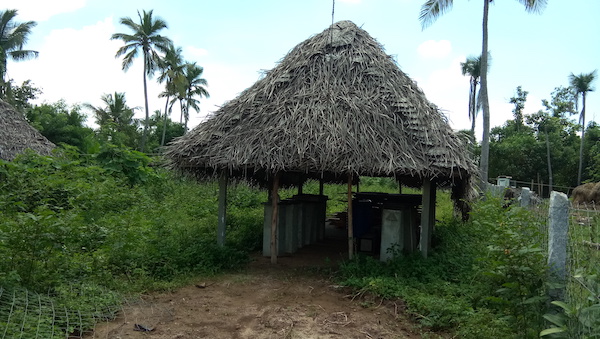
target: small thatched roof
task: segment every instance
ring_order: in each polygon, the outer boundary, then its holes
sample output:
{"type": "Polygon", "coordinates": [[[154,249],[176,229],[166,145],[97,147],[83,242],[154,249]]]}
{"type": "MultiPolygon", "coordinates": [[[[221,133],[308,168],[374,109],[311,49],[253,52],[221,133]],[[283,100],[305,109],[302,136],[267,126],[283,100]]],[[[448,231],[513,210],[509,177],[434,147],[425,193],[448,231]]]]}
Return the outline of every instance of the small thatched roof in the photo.
{"type": "Polygon", "coordinates": [[[27,149],[31,149],[36,152],[43,155],[50,155],[55,145],[44,137],[39,131],[34,128],[27,122],[22,114],[18,112],[11,106],[0,99],[0,159],[11,161],[19,154],[27,149]]]}
{"type": "Polygon", "coordinates": [[[284,57],[277,66],[236,98],[228,102],[195,129],[171,143],[165,152],[173,168],[198,174],[226,169],[235,176],[244,176],[263,181],[274,172],[281,171],[283,182],[293,183],[299,175],[333,181],[349,175],[393,176],[410,185],[419,186],[424,178],[438,179],[438,183],[455,184],[456,179],[464,184],[477,172],[464,144],[452,130],[445,117],[436,106],[428,101],[415,82],[408,77],[384,51],[382,46],[365,31],[348,20],[334,24],[323,32],[299,44],[284,57]]]}

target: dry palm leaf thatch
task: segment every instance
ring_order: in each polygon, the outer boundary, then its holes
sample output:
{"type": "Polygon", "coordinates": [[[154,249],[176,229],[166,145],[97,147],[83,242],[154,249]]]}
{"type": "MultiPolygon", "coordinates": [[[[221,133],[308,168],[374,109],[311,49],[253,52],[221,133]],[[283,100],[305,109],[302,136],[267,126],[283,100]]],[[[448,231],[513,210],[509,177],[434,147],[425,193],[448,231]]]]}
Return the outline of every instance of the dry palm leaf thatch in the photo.
{"type": "Polygon", "coordinates": [[[50,155],[55,145],[44,137],[40,132],[33,127],[25,120],[24,116],[4,101],[0,100],[0,159],[10,161],[14,159],[19,154],[23,152],[28,148],[42,155],[50,155]]]}
{"type": "Polygon", "coordinates": [[[476,169],[463,142],[451,129],[445,117],[435,105],[429,102],[413,80],[409,78],[384,51],[382,46],[365,31],[349,21],[342,21],[334,24],[323,32],[299,44],[284,57],[277,66],[237,97],[224,105],[204,122],[184,136],[177,139],[166,148],[166,155],[172,168],[197,174],[227,169],[232,175],[266,181],[271,173],[283,172],[282,180],[293,184],[299,175],[333,181],[344,178],[349,174],[373,176],[394,176],[409,185],[420,186],[424,178],[437,179],[438,183],[446,186],[460,184],[461,197],[469,190],[476,169]]]}

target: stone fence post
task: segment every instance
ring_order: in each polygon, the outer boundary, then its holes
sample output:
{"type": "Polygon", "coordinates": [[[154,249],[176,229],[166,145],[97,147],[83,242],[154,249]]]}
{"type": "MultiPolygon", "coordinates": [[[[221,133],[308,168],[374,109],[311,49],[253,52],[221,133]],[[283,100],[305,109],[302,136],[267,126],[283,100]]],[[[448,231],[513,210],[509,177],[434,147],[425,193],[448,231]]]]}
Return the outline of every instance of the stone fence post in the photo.
{"type": "Polygon", "coordinates": [[[521,193],[520,197],[521,197],[520,203],[521,207],[529,207],[530,205],[531,197],[531,193],[530,189],[526,187],[522,187],[521,189],[521,193]]]}
{"type": "MultiPolygon", "coordinates": [[[[568,239],[569,217],[569,201],[565,193],[552,191],[550,197],[548,239],[548,263],[550,270],[550,279],[554,282],[562,283],[566,282],[567,272],[566,263],[567,265],[567,249],[568,239]]],[[[555,300],[564,300],[564,288],[550,291],[550,296],[555,300]]]]}

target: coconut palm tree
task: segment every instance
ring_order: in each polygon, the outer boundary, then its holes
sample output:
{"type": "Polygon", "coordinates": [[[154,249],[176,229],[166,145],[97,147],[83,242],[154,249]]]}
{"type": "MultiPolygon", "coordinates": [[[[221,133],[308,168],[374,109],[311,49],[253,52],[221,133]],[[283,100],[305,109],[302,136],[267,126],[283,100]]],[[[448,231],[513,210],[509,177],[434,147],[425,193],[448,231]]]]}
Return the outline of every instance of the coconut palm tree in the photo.
{"type": "Polygon", "coordinates": [[[124,93],[115,92],[114,94],[105,94],[101,96],[101,100],[105,105],[105,107],[96,107],[88,103],[82,105],[91,110],[95,118],[96,122],[100,127],[101,134],[106,135],[108,141],[115,143],[122,142],[128,146],[132,146],[133,140],[135,140],[135,136],[137,128],[137,123],[134,118],[134,112],[136,108],[132,108],[127,105],[124,93]]]}
{"type": "Polygon", "coordinates": [[[186,80],[183,74],[184,64],[181,47],[174,48],[174,45],[171,45],[159,63],[159,68],[161,69],[161,73],[157,80],[161,83],[165,81],[165,90],[158,97],[165,97],[166,99],[163,121],[163,132],[161,140],[161,146],[164,146],[168,113],[170,112],[169,105],[170,98],[177,96],[178,88],[184,87],[186,84],[186,80]]]}
{"type": "Polygon", "coordinates": [[[149,113],[147,87],[147,77],[151,77],[157,68],[160,57],[159,52],[166,53],[173,42],[168,38],[159,34],[160,31],[167,28],[167,23],[162,19],[153,17],[153,10],[146,12],[145,9],[141,15],[138,10],[139,23],[134,22],[130,17],[122,17],[119,22],[131,30],[134,34],[116,33],[112,35],[111,39],[121,40],[126,44],[117,50],[115,57],[119,57],[123,56],[122,67],[124,71],[128,70],[137,56],[141,52],[143,56],[143,80],[145,104],[145,120],[143,133],[140,148],[142,152],[144,151],[149,127],[149,113]]]}
{"type": "Polygon", "coordinates": [[[479,84],[481,72],[481,56],[475,57],[472,56],[467,58],[466,62],[461,62],[462,75],[468,75],[470,78],[470,86],[468,112],[471,123],[471,133],[470,137],[473,143],[475,142],[475,125],[477,112],[480,108],[481,103],[478,97],[477,87],[479,84]]]}
{"type": "Polygon", "coordinates": [[[7,81],[6,77],[7,69],[7,62],[9,58],[15,61],[27,60],[38,56],[38,52],[33,50],[24,50],[23,47],[27,42],[32,28],[38,24],[33,21],[25,22],[21,23],[13,21],[17,15],[17,10],[0,11],[0,98],[3,98],[6,90],[7,81]]]}
{"type": "Polygon", "coordinates": [[[187,126],[189,119],[189,109],[192,108],[197,112],[200,110],[199,105],[200,101],[194,97],[203,98],[201,97],[209,98],[210,96],[206,89],[207,83],[206,79],[202,78],[203,72],[203,67],[199,66],[195,63],[187,63],[184,68],[184,75],[186,79],[186,85],[184,93],[183,100],[186,103],[184,113],[185,122],[184,126],[185,126],[184,130],[187,131],[187,126]]]}
{"type": "MultiPolygon", "coordinates": [[[[480,165],[480,174],[482,182],[482,189],[487,182],[489,161],[489,148],[490,116],[487,82],[488,58],[488,23],[489,5],[492,0],[483,0],[483,17],[481,67],[481,87],[480,92],[482,104],[483,118],[483,132],[480,165]]],[[[453,4],[453,0],[428,0],[422,5],[419,19],[420,19],[423,29],[431,25],[437,18],[451,9],[453,4]]],[[[517,0],[525,6],[526,11],[530,12],[539,13],[543,9],[548,0],[517,0]]]]}
{"type": "Polygon", "coordinates": [[[576,94],[576,106],[579,101],[579,96],[581,96],[582,108],[580,115],[580,124],[582,125],[582,129],[579,160],[578,177],[577,184],[580,185],[582,177],[583,151],[584,140],[585,132],[585,121],[586,99],[586,93],[595,90],[592,86],[592,82],[596,79],[597,75],[597,71],[595,69],[593,72],[576,75],[572,73],[569,76],[569,81],[571,86],[574,90],[576,94]]]}

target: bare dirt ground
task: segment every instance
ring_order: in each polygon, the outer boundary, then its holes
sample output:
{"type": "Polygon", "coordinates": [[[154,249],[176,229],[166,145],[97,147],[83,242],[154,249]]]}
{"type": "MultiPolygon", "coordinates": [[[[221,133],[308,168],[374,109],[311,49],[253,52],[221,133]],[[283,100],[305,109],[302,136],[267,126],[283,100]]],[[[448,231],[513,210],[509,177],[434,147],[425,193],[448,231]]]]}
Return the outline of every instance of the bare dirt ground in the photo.
{"type": "Polygon", "coordinates": [[[253,338],[421,338],[421,331],[404,315],[401,302],[386,301],[354,293],[349,289],[336,285],[330,277],[338,259],[343,257],[344,247],[337,248],[328,243],[305,247],[292,257],[281,257],[276,265],[270,264],[269,259],[256,255],[248,269],[240,273],[227,274],[199,281],[195,284],[173,291],[146,296],[141,302],[126,306],[116,320],[98,325],[91,337],[98,338],[253,338]]]}

